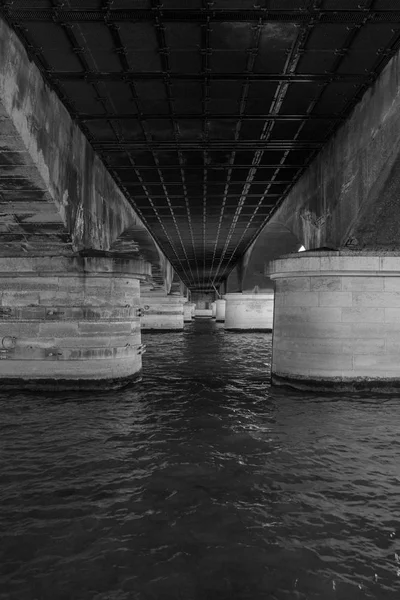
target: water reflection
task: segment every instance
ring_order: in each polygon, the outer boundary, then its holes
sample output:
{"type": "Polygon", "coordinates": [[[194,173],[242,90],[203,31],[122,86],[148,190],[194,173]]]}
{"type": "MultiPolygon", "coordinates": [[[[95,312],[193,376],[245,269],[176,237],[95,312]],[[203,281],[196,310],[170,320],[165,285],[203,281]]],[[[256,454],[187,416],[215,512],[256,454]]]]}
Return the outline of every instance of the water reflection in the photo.
{"type": "Polygon", "coordinates": [[[271,335],[226,333],[210,321],[201,321],[180,334],[146,335],[147,350],[143,382],[133,388],[101,395],[28,396],[0,397],[1,452],[0,487],[2,545],[0,549],[0,600],[108,599],[163,600],[244,599],[398,599],[400,578],[398,425],[400,409],[397,399],[379,399],[363,396],[322,397],[269,388],[267,366],[271,353],[271,335]]]}

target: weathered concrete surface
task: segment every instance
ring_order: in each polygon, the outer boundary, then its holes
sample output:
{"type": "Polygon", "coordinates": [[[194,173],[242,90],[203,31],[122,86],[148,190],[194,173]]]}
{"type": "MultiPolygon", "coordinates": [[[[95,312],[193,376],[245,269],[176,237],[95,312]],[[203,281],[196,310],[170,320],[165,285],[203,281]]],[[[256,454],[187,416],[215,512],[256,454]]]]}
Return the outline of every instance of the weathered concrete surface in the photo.
{"type": "Polygon", "coordinates": [[[212,318],[212,309],[210,308],[197,308],[196,306],[195,311],[195,318],[212,318]]]}
{"type": "Polygon", "coordinates": [[[216,305],[215,301],[211,303],[212,318],[216,318],[216,305]]]}
{"type": "Polygon", "coordinates": [[[227,281],[227,289],[229,293],[238,292],[247,292],[251,293],[256,287],[259,291],[272,292],[274,287],[273,283],[266,274],[266,268],[270,262],[280,256],[291,252],[295,252],[300,248],[301,244],[294,234],[284,224],[278,223],[268,223],[261,233],[239,262],[235,269],[230,274],[227,281]]]}
{"type": "Polygon", "coordinates": [[[365,94],[348,119],[312,163],[228,278],[228,292],[253,290],[256,286],[261,290],[273,289],[272,284],[265,271],[269,263],[282,255],[297,251],[302,244],[308,249],[326,246],[333,249],[348,246],[355,249],[399,249],[400,195],[400,54],[397,54],[388,64],[372,87],[365,94]]]}
{"type": "Polygon", "coordinates": [[[184,323],[191,323],[194,317],[195,304],[190,302],[186,302],[183,306],[184,312],[184,323]]]}
{"type": "Polygon", "coordinates": [[[142,331],[154,331],[159,332],[178,331],[183,329],[184,325],[184,305],[186,302],[186,298],[178,295],[167,295],[155,290],[155,291],[141,294],[141,327],[142,331]]]}
{"type": "Polygon", "coordinates": [[[399,248],[398,223],[400,219],[400,136],[400,57],[399,53],[392,58],[375,83],[364,95],[350,117],[340,128],[336,134],[319,154],[289,194],[270,222],[284,224],[308,250],[325,246],[340,248],[347,244],[359,248],[399,248]]]}
{"type": "Polygon", "coordinates": [[[216,322],[217,322],[221,323],[225,321],[226,307],[226,300],[222,299],[217,299],[216,302],[216,322]]]}
{"type": "Polygon", "coordinates": [[[196,304],[196,308],[199,309],[208,309],[210,305],[215,299],[215,293],[213,292],[192,292],[191,296],[191,300],[196,304]]]}
{"type": "Polygon", "coordinates": [[[339,388],[351,391],[358,389],[400,391],[400,252],[356,252],[347,250],[338,252],[304,252],[283,257],[270,264],[270,274],[276,285],[273,348],[272,381],[278,384],[288,384],[301,389],[335,390],[339,388]]]}
{"type": "Polygon", "coordinates": [[[113,389],[125,385],[139,375],[141,368],[141,343],[139,314],[139,281],[150,274],[143,261],[60,257],[46,257],[4,258],[0,259],[0,377],[2,389],[11,388],[48,389],[113,389]]]}
{"type": "Polygon", "coordinates": [[[225,320],[225,329],[237,331],[264,331],[269,332],[272,330],[273,318],[273,309],[274,295],[271,291],[270,293],[259,293],[255,294],[243,293],[228,293],[223,297],[226,301],[225,320]]]}
{"type": "Polygon", "coordinates": [[[31,256],[48,252],[63,254],[94,251],[111,252],[149,261],[154,265],[156,277],[164,278],[167,291],[171,281],[171,268],[150,234],[131,206],[57,96],[44,81],[37,67],[29,59],[26,52],[14,32],[0,18],[0,210],[2,214],[0,255],[17,255],[29,251],[31,256]]]}

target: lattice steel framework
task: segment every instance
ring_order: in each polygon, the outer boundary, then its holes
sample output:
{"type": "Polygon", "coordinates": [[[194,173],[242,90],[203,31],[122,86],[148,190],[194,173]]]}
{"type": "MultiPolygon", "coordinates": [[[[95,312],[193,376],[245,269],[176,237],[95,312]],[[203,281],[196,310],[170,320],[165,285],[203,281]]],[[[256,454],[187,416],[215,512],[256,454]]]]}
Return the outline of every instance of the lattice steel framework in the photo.
{"type": "Polygon", "coordinates": [[[192,289],[209,289],[222,282],[318,152],[349,113],[400,45],[400,9],[398,0],[142,0],[4,0],[0,2],[0,14],[15,28],[29,53],[93,145],[135,209],[148,226],[186,285],[192,289]]]}

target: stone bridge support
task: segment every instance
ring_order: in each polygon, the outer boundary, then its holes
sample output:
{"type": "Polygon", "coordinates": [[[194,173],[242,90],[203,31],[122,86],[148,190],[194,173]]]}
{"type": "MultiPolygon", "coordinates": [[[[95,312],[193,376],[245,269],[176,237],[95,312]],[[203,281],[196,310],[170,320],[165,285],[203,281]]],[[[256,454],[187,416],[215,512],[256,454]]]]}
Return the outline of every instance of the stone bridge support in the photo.
{"type": "Polygon", "coordinates": [[[266,226],[259,236],[246,252],[239,264],[230,275],[227,282],[228,293],[223,296],[226,301],[225,318],[225,328],[229,330],[244,331],[258,331],[271,332],[273,327],[273,313],[274,283],[266,273],[266,266],[274,259],[285,253],[296,251],[300,248],[301,244],[297,238],[286,226],[279,223],[266,224],[266,226]]]}
{"type": "Polygon", "coordinates": [[[222,298],[220,298],[216,300],[216,322],[222,323],[225,321],[226,307],[226,300],[222,298]]]}
{"type": "Polygon", "coordinates": [[[225,325],[226,330],[241,332],[271,332],[273,321],[273,306],[274,296],[272,292],[267,293],[257,293],[253,294],[247,293],[230,293],[223,296],[226,302],[225,325]]]}
{"type": "Polygon", "coordinates": [[[276,287],[273,347],[272,381],[276,384],[287,384],[300,389],[312,389],[324,391],[346,390],[399,391],[400,384],[400,252],[357,252],[345,250],[333,252],[306,252],[276,260],[271,266],[271,276],[275,281],[276,287]]]}
{"type": "Polygon", "coordinates": [[[184,306],[187,300],[186,297],[179,295],[168,295],[160,291],[155,290],[151,292],[143,292],[141,295],[141,328],[143,332],[160,332],[182,331],[184,326],[184,306]]]}
{"type": "Polygon", "coordinates": [[[112,389],[126,384],[140,375],[142,347],[140,333],[139,306],[140,280],[148,276],[148,269],[142,261],[94,258],[46,257],[7,258],[0,258],[0,280],[1,296],[0,319],[0,375],[2,389],[14,388],[29,389],[112,389]]]}
{"type": "Polygon", "coordinates": [[[400,383],[400,243],[399,225],[400,215],[400,58],[398,53],[388,64],[372,88],[367,91],[350,116],[296,184],[269,224],[283,223],[306,248],[307,252],[286,255],[270,263],[268,274],[276,284],[272,376],[275,384],[287,383],[303,389],[398,390],[400,383]]]}
{"type": "Polygon", "coordinates": [[[183,305],[184,313],[184,323],[190,323],[193,321],[195,308],[195,304],[191,302],[187,302],[183,305]]]}
{"type": "Polygon", "coordinates": [[[140,281],[154,281],[169,293],[172,280],[172,269],[146,228],[58,97],[44,81],[38,68],[32,63],[18,38],[5,22],[0,20],[0,256],[0,359],[0,386],[67,389],[119,387],[137,377],[141,369],[141,343],[138,311],[140,281]]]}

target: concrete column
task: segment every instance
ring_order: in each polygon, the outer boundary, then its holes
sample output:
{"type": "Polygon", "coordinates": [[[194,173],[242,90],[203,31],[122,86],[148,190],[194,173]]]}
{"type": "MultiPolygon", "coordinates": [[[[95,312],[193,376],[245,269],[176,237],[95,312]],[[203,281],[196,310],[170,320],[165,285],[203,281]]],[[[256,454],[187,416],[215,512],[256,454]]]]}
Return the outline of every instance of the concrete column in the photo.
{"type": "Polygon", "coordinates": [[[142,352],[139,316],[139,282],[146,274],[143,261],[102,258],[27,257],[23,258],[0,258],[0,285],[1,295],[0,318],[0,385],[3,390],[13,388],[40,390],[45,389],[114,389],[125,385],[140,374],[142,352]]]}
{"type": "Polygon", "coordinates": [[[224,296],[226,302],[225,325],[225,329],[229,330],[246,331],[258,331],[267,332],[272,330],[273,314],[273,301],[274,295],[271,291],[270,293],[260,293],[256,294],[246,293],[229,293],[224,296]]]}
{"type": "Polygon", "coordinates": [[[197,308],[196,306],[195,311],[195,317],[198,318],[212,318],[212,309],[210,308],[197,308]]]}
{"type": "Polygon", "coordinates": [[[151,292],[141,296],[141,306],[142,310],[141,325],[142,331],[168,332],[173,331],[183,330],[184,322],[184,305],[186,302],[186,298],[178,295],[162,295],[155,292],[151,292]]]}
{"type": "Polygon", "coordinates": [[[183,305],[184,313],[184,321],[185,323],[192,322],[194,315],[194,309],[195,305],[193,303],[187,302],[183,305]]]}
{"type": "Polygon", "coordinates": [[[215,301],[211,303],[212,318],[216,318],[216,303],[215,301]]]}
{"type": "Polygon", "coordinates": [[[316,252],[288,255],[270,264],[270,276],[276,283],[273,347],[272,381],[276,384],[288,384],[299,389],[332,390],[362,390],[377,391],[381,389],[388,391],[400,389],[400,253],[386,252],[379,253],[342,251],[316,252]]]}
{"type": "Polygon", "coordinates": [[[226,302],[227,301],[223,299],[220,299],[216,300],[216,322],[224,322],[225,320],[226,302]]]}

